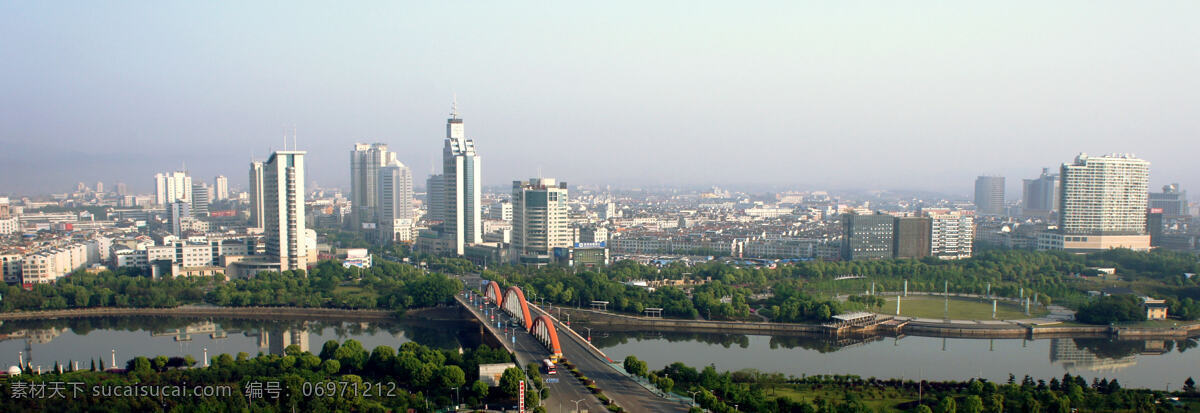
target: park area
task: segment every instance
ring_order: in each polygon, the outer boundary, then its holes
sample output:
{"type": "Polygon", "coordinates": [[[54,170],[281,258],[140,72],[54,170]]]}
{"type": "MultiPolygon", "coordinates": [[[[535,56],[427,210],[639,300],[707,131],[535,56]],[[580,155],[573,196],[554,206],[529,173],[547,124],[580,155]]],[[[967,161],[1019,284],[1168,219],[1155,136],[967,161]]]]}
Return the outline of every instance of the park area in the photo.
{"type": "MultiPolygon", "coordinates": [[[[899,315],[908,317],[942,319],[946,317],[946,299],[942,296],[910,296],[901,298],[899,315]]],[[[970,320],[992,320],[992,300],[951,296],[948,301],[949,319],[970,320]]],[[[1030,305],[1030,315],[1025,314],[1022,307],[1014,303],[1001,300],[997,304],[995,320],[1011,320],[1035,318],[1049,314],[1045,307],[1030,305]]],[[[895,315],[896,297],[887,297],[885,306],[873,309],[877,313],[895,315]]]]}

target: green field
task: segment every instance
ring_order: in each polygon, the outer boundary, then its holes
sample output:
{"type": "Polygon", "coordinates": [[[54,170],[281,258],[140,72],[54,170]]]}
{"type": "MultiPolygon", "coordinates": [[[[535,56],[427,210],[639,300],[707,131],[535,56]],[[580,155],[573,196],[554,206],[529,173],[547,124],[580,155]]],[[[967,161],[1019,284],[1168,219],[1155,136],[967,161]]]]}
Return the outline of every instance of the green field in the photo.
{"type": "MultiPolygon", "coordinates": [[[[900,303],[901,311],[900,315],[909,317],[941,319],[945,317],[945,298],[938,296],[910,296],[902,298],[900,303]]],[[[977,299],[950,297],[949,302],[949,318],[965,320],[992,320],[992,302],[977,299]]],[[[1044,308],[1031,306],[1031,315],[1025,315],[1022,308],[1012,303],[1000,301],[997,307],[996,320],[1012,320],[1034,318],[1049,313],[1044,308]]],[[[886,306],[872,310],[884,314],[895,314],[896,297],[888,297],[886,306]]]]}
{"type": "MultiPolygon", "coordinates": [[[[843,403],[847,398],[846,392],[841,389],[833,388],[825,389],[807,385],[797,384],[799,385],[784,385],[768,387],[765,391],[769,398],[786,398],[795,401],[803,401],[814,402],[817,398],[843,403]]],[[[916,401],[915,395],[896,389],[887,388],[885,389],[867,389],[856,394],[871,409],[878,412],[899,412],[896,406],[902,403],[916,401]]]]}

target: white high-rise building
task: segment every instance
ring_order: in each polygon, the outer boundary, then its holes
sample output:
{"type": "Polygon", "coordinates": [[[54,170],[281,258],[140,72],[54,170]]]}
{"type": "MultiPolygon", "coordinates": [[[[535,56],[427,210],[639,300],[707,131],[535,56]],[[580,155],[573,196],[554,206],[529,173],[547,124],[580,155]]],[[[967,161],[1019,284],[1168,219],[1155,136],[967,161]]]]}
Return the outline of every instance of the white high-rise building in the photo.
{"type": "Polygon", "coordinates": [[[168,173],[160,173],[155,175],[155,183],[156,195],[155,202],[159,205],[165,206],[179,200],[190,202],[190,197],[192,189],[192,178],[185,172],[179,171],[168,173]]]}
{"type": "Polygon", "coordinates": [[[265,213],[264,194],[264,166],[263,162],[256,162],[251,162],[249,176],[248,192],[250,203],[250,227],[264,229],[264,217],[265,213]]]}
{"type": "Polygon", "coordinates": [[[392,160],[389,164],[381,169],[379,173],[378,193],[379,207],[379,228],[381,239],[385,241],[412,241],[413,215],[413,183],[410,169],[398,161],[392,160]]]}
{"type": "Polygon", "coordinates": [[[547,264],[552,260],[554,247],[570,247],[573,241],[573,232],[569,229],[568,198],[568,191],[566,182],[557,183],[553,178],[534,178],[527,182],[513,181],[512,198],[512,220],[513,224],[511,245],[512,251],[511,256],[514,262],[526,264],[547,264]]]}
{"type": "Polygon", "coordinates": [[[426,186],[427,195],[426,200],[426,204],[427,212],[425,221],[444,221],[446,212],[446,201],[445,180],[443,175],[439,174],[433,174],[427,179],[426,186]]]}
{"type": "Polygon", "coordinates": [[[378,197],[378,185],[381,168],[396,160],[396,154],[389,151],[387,145],[382,143],[367,144],[363,143],[356,143],[350,154],[351,178],[351,218],[355,230],[363,229],[365,224],[374,224],[379,221],[378,211],[380,204],[378,197]]]}
{"type": "Polygon", "coordinates": [[[930,255],[942,259],[958,259],[971,257],[973,252],[974,224],[974,216],[966,211],[951,211],[943,209],[924,210],[931,220],[930,243],[930,255]]]}
{"type": "Polygon", "coordinates": [[[1149,162],[1127,154],[1117,154],[1093,157],[1084,153],[1077,156],[1074,162],[1062,165],[1060,175],[1060,199],[1059,234],[1063,250],[1096,251],[1114,248],[1149,249],[1149,236],[1146,231],[1146,214],[1148,203],[1149,162]]]}
{"type": "Polygon", "coordinates": [[[214,192],[213,196],[215,200],[225,200],[229,198],[228,181],[227,176],[219,175],[214,178],[214,192]]]}
{"type": "Polygon", "coordinates": [[[455,106],[452,110],[446,126],[446,136],[443,154],[443,175],[445,180],[446,208],[443,230],[445,235],[452,240],[457,255],[464,255],[466,245],[482,242],[481,189],[480,156],[477,156],[473,140],[466,138],[463,120],[459,117],[455,106]]]}
{"type": "Polygon", "coordinates": [[[277,151],[263,164],[264,224],[265,222],[264,236],[266,244],[266,254],[273,261],[277,259],[282,270],[306,269],[308,253],[305,216],[305,184],[304,151],[277,151]]]}

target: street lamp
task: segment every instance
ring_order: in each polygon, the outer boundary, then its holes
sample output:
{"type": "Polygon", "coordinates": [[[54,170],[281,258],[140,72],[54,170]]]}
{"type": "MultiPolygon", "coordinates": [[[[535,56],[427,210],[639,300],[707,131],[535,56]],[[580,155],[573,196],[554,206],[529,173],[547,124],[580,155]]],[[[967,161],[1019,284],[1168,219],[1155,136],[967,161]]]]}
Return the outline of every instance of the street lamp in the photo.
{"type": "Polygon", "coordinates": [[[695,398],[695,395],[701,392],[700,390],[695,390],[697,391],[688,391],[688,392],[691,397],[693,406],[698,404],[695,398]]]}
{"type": "Polygon", "coordinates": [[[575,404],[575,411],[576,413],[579,412],[579,403],[587,400],[586,397],[585,399],[581,399],[573,401],[575,404]]]}
{"type": "Polygon", "coordinates": [[[587,338],[589,343],[591,342],[591,338],[590,329],[591,331],[590,327],[584,327],[588,332],[588,336],[587,338]]]}

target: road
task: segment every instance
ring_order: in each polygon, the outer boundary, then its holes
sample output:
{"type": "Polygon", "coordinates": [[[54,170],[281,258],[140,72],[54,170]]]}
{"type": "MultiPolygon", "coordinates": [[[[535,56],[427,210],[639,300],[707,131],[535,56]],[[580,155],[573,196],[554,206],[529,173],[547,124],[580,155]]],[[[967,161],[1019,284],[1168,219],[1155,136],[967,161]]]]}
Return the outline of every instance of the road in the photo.
{"type": "MultiPolygon", "coordinates": [[[[534,337],[523,329],[506,327],[510,318],[504,312],[499,310],[493,305],[485,305],[488,315],[486,319],[476,303],[477,296],[471,293],[471,299],[459,294],[460,303],[467,308],[480,320],[491,320],[491,314],[495,313],[502,326],[498,328],[495,322],[484,323],[489,332],[505,343],[505,347],[513,352],[521,368],[532,362],[540,364],[542,360],[549,358],[549,351],[534,337]]],[[[542,374],[543,379],[558,378],[558,383],[546,383],[550,390],[550,397],[542,402],[547,411],[553,413],[569,413],[575,410],[575,400],[585,400],[578,404],[580,409],[590,412],[603,412],[607,411],[585,386],[564,369],[553,376],[542,374]]]]}

